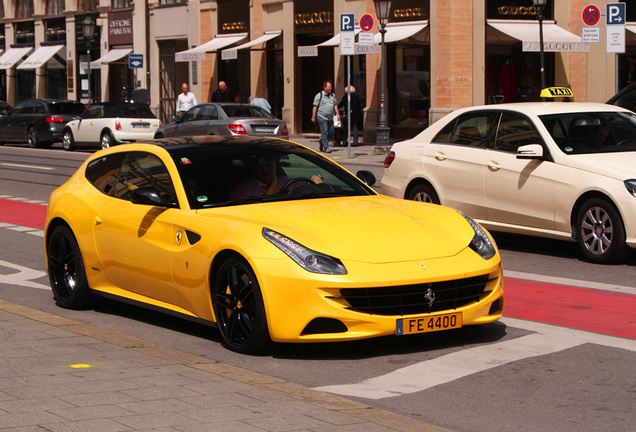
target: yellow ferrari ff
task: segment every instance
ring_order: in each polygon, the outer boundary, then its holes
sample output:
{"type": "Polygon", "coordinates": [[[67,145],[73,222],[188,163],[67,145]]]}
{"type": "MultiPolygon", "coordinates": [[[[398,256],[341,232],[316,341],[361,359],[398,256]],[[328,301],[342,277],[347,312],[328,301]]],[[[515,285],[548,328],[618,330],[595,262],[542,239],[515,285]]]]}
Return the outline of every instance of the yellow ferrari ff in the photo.
{"type": "Polygon", "coordinates": [[[45,232],[45,247],[49,278],[57,305],[67,308],[87,308],[99,296],[111,297],[216,325],[225,346],[240,353],[254,353],[266,350],[274,342],[344,341],[393,334],[398,336],[493,322],[501,317],[504,306],[501,258],[490,235],[467,216],[447,207],[380,196],[371,187],[376,180],[370,171],[360,171],[356,177],[332,161],[299,144],[275,138],[235,138],[212,136],[168,139],[122,145],[99,151],[89,157],[72,177],[50,195],[45,232]]]}

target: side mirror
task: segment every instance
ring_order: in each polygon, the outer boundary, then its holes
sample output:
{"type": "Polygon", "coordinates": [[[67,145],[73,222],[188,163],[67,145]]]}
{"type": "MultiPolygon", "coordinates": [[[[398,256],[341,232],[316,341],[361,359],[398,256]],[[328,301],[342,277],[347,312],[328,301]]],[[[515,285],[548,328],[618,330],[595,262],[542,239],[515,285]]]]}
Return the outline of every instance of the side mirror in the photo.
{"type": "Polygon", "coordinates": [[[376,178],[374,174],[370,171],[365,170],[361,170],[357,172],[356,176],[365,183],[369,187],[373,186],[376,182],[376,178]]]}
{"type": "Polygon", "coordinates": [[[542,160],[548,160],[544,155],[544,151],[543,147],[539,144],[530,144],[528,145],[520,146],[517,150],[516,154],[516,158],[519,159],[542,160]]]}
{"type": "Polygon", "coordinates": [[[130,199],[133,204],[147,205],[163,207],[177,207],[176,203],[172,202],[166,202],[162,201],[161,197],[156,189],[150,186],[142,187],[133,190],[130,195],[130,199]]]}

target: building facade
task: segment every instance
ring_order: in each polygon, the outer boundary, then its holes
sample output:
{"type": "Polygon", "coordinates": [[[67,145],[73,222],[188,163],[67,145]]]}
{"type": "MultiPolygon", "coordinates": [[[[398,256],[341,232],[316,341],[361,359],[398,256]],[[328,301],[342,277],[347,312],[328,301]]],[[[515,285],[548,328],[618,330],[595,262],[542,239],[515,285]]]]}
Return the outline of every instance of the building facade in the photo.
{"type": "MultiPolygon", "coordinates": [[[[364,104],[364,141],[374,143],[380,104],[381,39],[373,0],[337,0],[322,2],[307,0],[0,0],[0,98],[12,104],[29,97],[66,98],[88,102],[92,100],[132,100],[148,102],[164,123],[172,120],[181,83],[187,82],[199,102],[209,101],[220,80],[227,82],[228,101],[247,102],[250,94],[268,99],[274,114],[287,122],[291,135],[317,131],[310,120],[313,96],[321,89],[323,80],[333,80],[336,97],[341,98],[349,79],[364,104]],[[355,56],[340,56],[339,16],[344,13],[355,14],[357,41],[362,33],[357,22],[366,13],[374,18],[373,45],[355,44],[355,56]],[[95,23],[94,32],[85,35],[87,19],[95,23]]],[[[384,40],[386,49],[386,112],[393,139],[409,138],[450,111],[471,105],[538,100],[541,84],[538,14],[532,0],[471,0],[460,2],[433,0],[393,0],[384,40]]],[[[548,0],[543,15],[545,85],[571,87],[576,101],[603,102],[636,78],[636,0],[626,0],[625,52],[607,53],[605,15],[594,27],[583,23],[582,13],[589,0],[548,0]],[[598,28],[599,42],[585,43],[580,39],[584,28],[598,28]]],[[[604,16],[608,1],[596,2],[604,16]]]]}

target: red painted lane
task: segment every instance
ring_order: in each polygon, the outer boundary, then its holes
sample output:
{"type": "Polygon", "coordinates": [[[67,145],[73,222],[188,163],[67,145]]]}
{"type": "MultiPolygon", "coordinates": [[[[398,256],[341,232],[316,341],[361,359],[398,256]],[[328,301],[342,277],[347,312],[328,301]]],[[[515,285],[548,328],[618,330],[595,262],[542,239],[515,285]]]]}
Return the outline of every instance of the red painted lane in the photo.
{"type": "Polygon", "coordinates": [[[0,222],[10,223],[17,225],[40,229],[44,229],[46,214],[46,206],[3,199],[0,199],[0,222]]]}
{"type": "Polygon", "coordinates": [[[627,294],[524,280],[505,278],[504,283],[504,289],[506,305],[504,312],[505,316],[540,322],[632,339],[636,339],[636,296],[627,294]]]}

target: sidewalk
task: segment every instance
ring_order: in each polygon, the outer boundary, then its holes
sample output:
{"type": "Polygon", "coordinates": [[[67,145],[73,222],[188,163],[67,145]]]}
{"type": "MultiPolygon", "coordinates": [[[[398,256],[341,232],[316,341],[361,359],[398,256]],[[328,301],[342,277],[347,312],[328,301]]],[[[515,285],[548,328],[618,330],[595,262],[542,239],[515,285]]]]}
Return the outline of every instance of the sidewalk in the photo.
{"type": "MultiPolygon", "coordinates": [[[[348,147],[336,147],[330,146],[332,153],[320,153],[339,163],[353,163],[361,165],[376,166],[382,167],[386,156],[387,150],[377,146],[375,143],[368,143],[360,142],[358,146],[351,147],[350,152],[348,147]]],[[[289,137],[290,141],[296,142],[318,151],[320,144],[319,142],[320,134],[305,134],[301,135],[289,137]]]]}
{"type": "Polygon", "coordinates": [[[420,431],[443,432],[443,429],[333,395],[323,393],[281,380],[151,344],[144,341],[12,303],[0,300],[0,430],[7,432],[47,431],[58,432],[107,432],[126,431],[195,432],[214,431],[225,432],[270,431],[354,432],[420,431]]]}

